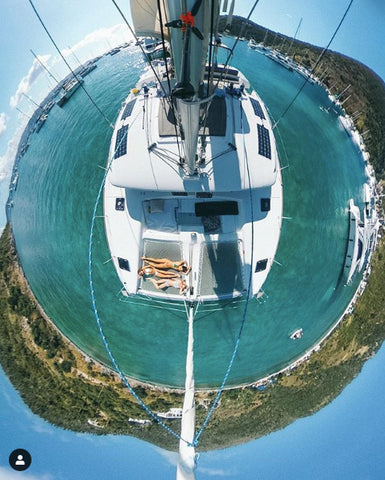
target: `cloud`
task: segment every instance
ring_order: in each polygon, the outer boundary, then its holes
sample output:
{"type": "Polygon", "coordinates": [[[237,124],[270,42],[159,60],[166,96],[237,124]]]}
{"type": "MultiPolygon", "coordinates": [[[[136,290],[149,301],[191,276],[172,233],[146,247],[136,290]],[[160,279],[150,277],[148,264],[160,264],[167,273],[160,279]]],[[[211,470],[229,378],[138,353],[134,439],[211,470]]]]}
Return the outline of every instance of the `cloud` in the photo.
{"type": "Polygon", "coordinates": [[[234,472],[232,472],[228,470],[219,469],[204,467],[199,467],[199,462],[198,465],[198,472],[207,476],[211,476],[215,478],[224,477],[230,477],[234,478],[234,472]]]}
{"type": "Polygon", "coordinates": [[[11,108],[14,108],[18,105],[24,94],[28,93],[30,90],[32,85],[44,70],[40,62],[42,62],[44,64],[50,59],[50,55],[43,56],[39,56],[39,61],[35,58],[29,71],[27,75],[23,77],[19,84],[15,94],[10,98],[10,104],[11,108]]]}
{"type": "MultiPolygon", "coordinates": [[[[199,460],[200,455],[198,453],[197,466],[197,472],[206,476],[216,478],[224,477],[228,477],[235,478],[236,476],[233,471],[229,470],[230,469],[225,470],[220,468],[201,466],[200,458],[199,460]]],[[[172,452],[158,448],[155,450],[172,466],[177,467],[178,459],[178,455],[176,452],[172,452]]],[[[211,456],[213,453],[211,451],[211,456]]]]}
{"type": "MultiPolygon", "coordinates": [[[[118,24],[108,28],[104,27],[88,34],[81,40],[70,48],[65,48],[60,51],[64,57],[70,59],[73,54],[79,54],[82,63],[96,56],[104,53],[112,47],[120,45],[133,39],[133,37],[125,24],[118,24]]],[[[69,73],[66,69],[60,56],[44,55],[38,55],[38,59],[34,59],[31,67],[27,75],[23,77],[19,84],[15,93],[10,99],[10,104],[11,108],[16,108],[22,99],[24,94],[26,94],[30,91],[33,84],[44,71],[42,64],[46,66],[49,71],[52,71],[52,67],[56,65],[61,69],[65,68],[65,71],[61,73],[63,77],[69,73]]],[[[1,135],[1,122],[0,120],[0,137],[1,135]]]]}
{"type": "Polygon", "coordinates": [[[0,113],[0,137],[2,136],[5,131],[7,127],[6,122],[6,117],[5,113],[0,113]]]}
{"type": "Polygon", "coordinates": [[[7,145],[7,149],[4,155],[0,156],[0,180],[2,181],[6,180],[9,181],[10,179],[13,165],[17,151],[17,148],[20,141],[21,136],[26,125],[21,125],[17,130],[14,135],[9,141],[7,145]]]}
{"type": "Polygon", "coordinates": [[[118,24],[108,28],[104,27],[92,32],[88,34],[80,41],[70,48],[66,48],[62,50],[63,57],[70,57],[72,53],[81,52],[90,47],[99,48],[101,53],[103,53],[111,47],[117,46],[134,39],[133,36],[128,29],[126,25],[122,24],[118,24]]]}
{"type": "Polygon", "coordinates": [[[174,452],[169,451],[162,449],[156,447],[155,450],[171,465],[176,467],[178,462],[178,454],[174,452]]]}
{"type": "Polygon", "coordinates": [[[21,477],[25,480],[53,480],[54,478],[52,475],[47,473],[42,475],[37,476],[29,474],[28,473],[27,471],[24,471],[22,475],[17,471],[13,471],[10,466],[8,468],[0,466],[0,480],[20,480],[21,477]]]}

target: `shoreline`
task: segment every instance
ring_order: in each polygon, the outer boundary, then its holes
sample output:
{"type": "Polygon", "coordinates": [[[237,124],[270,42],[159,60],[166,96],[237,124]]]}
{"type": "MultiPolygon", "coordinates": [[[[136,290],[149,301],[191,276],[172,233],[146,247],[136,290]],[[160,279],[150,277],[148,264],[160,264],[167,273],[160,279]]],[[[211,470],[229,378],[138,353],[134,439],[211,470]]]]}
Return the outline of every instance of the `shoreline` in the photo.
{"type": "MultiPolygon", "coordinates": [[[[221,409],[214,414],[214,423],[208,426],[206,448],[224,447],[230,444],[246,441],[282,428],[296,419],[313,413],[328,403],[357,375],[365,361],[378,349],[385,337],[384,330],[385,315],[380,308],[375,313],[379,316],[376,324],[368,307],[361,319],[367,320],[367,324],[358,324],[361,315],[354,308],[366,304],[362,297],[371,295],[366,288],[376,281],[371,274],[372,266],[379,270],[379,256],[385,254],[385,242],[378,242],[382,234],[382,229],[376,239],[376,248],[371,251],[363,276],[344,312],[320,339],[304,353],[282,369],[249,383],[226,387],[221,400],[221,409]],[[350,341],[351,330],[362,343],[350,341]],[[268,387],[262,392],[257,391],[258,387],[268,387]],[[347,339],[342,336],[350,331],[347,339]],[[250,434],[250,424],[254,428],[250,434]],[[326,377],[335,375],[332,380],[326,377]]],[[[37,301],[26,278],[16,249],[15,240],[11,232],[12,246],[16,259],[14,267],[24,284],[21,288],[27,291],[30,300],[49,328],[53,329],[61,338],[69,351],[76,350],[78,356],[82,358],[81,364],[59,372],[64,385],[69,385],[67,393],[61,391],[59,384],[55,384],[59,393],[55,401],[62,402],[61,394],[71,402],[76,394],[70,387],[75,380],[93,387],[102,401],[105,389],[113,388],[115,397],[111,397],[111,411],[120,400],[136,412],[129,416],[139,419],[147,418],[144,411],[134,410],[133,401],[128,394],[115,370],[88,355],[60,331],[37,301]]],[[[93,415],[76,410],[76,418],[72,424],[64,414],[56,416],[47,410],[44,402],[35,406],[28,399],[27,395],[38,395],[38,389],[26,379],[22,386],[15,386],[30,409],[49,422],[64,428],[89,433],[106,433],[132,435],[168,447],[174,441],[165,439],[151,427],[136,426],[127,428],[127,415],[120,406],[117,410],[122,419],[120,423],[111,421],[113,414],[101,403],[96,405],[93,415]]],[[[181,403],[178,397],[185,389],[149,383],[126,376],[132,386],[141,392],[141,397],[162,399],[158,404],[165,408],[181,403]]],[[[197,417],[203,416],[205,402],[218,389],[210,388],[197,389],[197,417]]],[[[23,338],[26,348],[38,355],[33,337],[26,334],[23,338]]],[[[22,315],[15,321],[22,330],[31,330],[28,317],[22,315]]],[[[58,375],[52,368],[52,364],[47,361],[44,365],[47,375],[58,375]]],[[[55,357],[59,367],[67,361],[66,354],[60,353],[59,358],[55,357]]],[[[55,400],[56,390],[46,394],[55,400]]],[[[15,379],[7,370],[6,374],[14,383],[15,379]]],[[[36,380],[41,372],[32,370],[36,380]]],[[[384,184],[380,182],[375,186],[380,190],[384,184]]],[[[87,390],[83,397],[87,400],[89,395],[87,390]]],[[[18,342],[17,338],[11,338],[10,342],[18,342]]],[[[38,353],[42,358],[44,349],[38,353]]],[[[383,273],[382,277],[384,286],[385,277],[383,273]]]]}
{"type": "MultiPolygon", "coordinates": [[[[313,354],[291,371],[290,366],[277,373],[275,381],[267,381],[263,391],[257,390],[261,382],[225,389],[220,402],[221,408],[215,409],[213,420],[208,426],[201,447],[203,451],[239,444],[283,428],[297,419],[314,413],[331,401],[360,371],[365,361],[377,351],[385,337],[385,293],[382,288],[385,277],[385,268],[380,259],[385,253],[385,239],[381,239],[372,261],[374,275],[378,277],[378,270],[381,269],[377,289],[380,293],[383,311],[373,320],[370,315],[364,324],[360,324],[359,314],[348,315],[348,321],[341,322],[328,331],[322,349],[313,349],[313,354]],[[290,375],[283,375],[284,370],[290,370],[290,375]],[[375,333],[378,323],[382,329],[375,333]],[[363,334],[363,338],[355,338],[363,334]]],[[[122,386],[120,378],[108,369],[96,364],[65,338],[65,348],[54,357],[53,366],[58,360],[69,358],[65,350],[74,351],[85,361],[76,363],[73,367],[59,373],[60,384],[56,383],[58,376],[44,350],[38,350],[33,338],[28,335],[30,328],[28,317],[21,315],[16,321],[18,340],[15,335],[8,337],[14,342],[21,340],[33,357],[8,356],[10,367],[6,368],[6,360],[2,359],[4,371],[31,410],[53,425],[74,431],[95,434],[120,434],[134,436],[171,450],[177,449],[175,438],[168,438],[156,423],[146,423],[147,415],[122,386]],[[34,358],[42,358],[44,362],[39,370],[32,367],[33,376],[26,376],[22,369],[20,383],[18,379],[17,361],[31,363],[34,358]],[[43,375],[54,380],[53,386],[45,389],[43,398],[40,382],[43,375]],[[95,398],[94,407],[84,412],[84,404],[95,398]],[[108,390],[108,407],[103,400],[103,396],[108,390]],[[68,406],[77,415],[68,416],[68,406]],[[88,370],[89,361],[94,365],[88,370]],[[65,408],[57,413],[57,407],[65,408]]],[[[135,386],[138,394],[148,403],[153,411],[161,412],[181,405],[183,396],[174,389],[168,389],[138,382],[135,386]]],[[[215,396],[214,391],[199,391],[196,396],[198,425],[206,415],[208,406],[215,396]]],[[[24,277],[15,263],[10,263],[16,277],[24,282],[24,277]]],[[[358,287],[354,299],[360,305],[365,301],[358,287]]],[[[368,283],[370,290],[375,289],[376,279],[371,276],[368,283]]],[[[11,251],[9,257],[10,261],[15,260],[14,249],[9,243],[11,251]]],[[[47,334],[51,324],[45,318],[47,334]]],[[[0,267],[0,283],[5,276],[0,267]]],[[[5,338],[0,329],[0,343],[5,338]]],[[[4,346],[0,351],[6,352],[4,346]]]]}
{"type": "MultiPolygon", "coordinates": [[[[310,359],[311,355],[319,351],[323,345],[344,320],[346,316],[353,312],[354,306],[359,298],[364,292],[367,285],[371,269],[371,262],[373,255],[377,248],[381,234],[379,229],[367,260],[366,266],[361,279],[349,303],[342,314],[323,336],[314,345],[310,347],[299,357],[284,367],[276,371],[250,382],[224,387],[225,391],[242,389],[250,387],[254,388],[267,385],[268,383],[272,383],[275,378],[283,374],[288,374],[302,364],[310,359]]],[[[76,349],[86,363],[92,362],[98,366],[101,371],[114,376],[117,382],[122,382],[119,374],[111,367],[96,359],[85,352],[62,332],[50,318],[39,303],[36,298],[30,286],[23,269],[17,252],[15,239],[13,234],[11,221],[9,224],[11,239],[11,244],[15,254],[15,266],[22,278],[29,295],[40,314],[45,320],[61,337],[67,344],[76,349]]],[[[182,394],[185,390],[181,387],[176,387],[149,382],[125,375],[125,377],[133,388],[141,387],[168,393],[182,394]]],[[[195,391],[209,394],[217,392],[219,388],[205,387],[201,388],[197,387],[195,391]]],[[[375,209],[380,220],[380,210],[375,200],[375,209]]],[[[381,196],[380,193],[375,196],[376,201],[381,196]]],[[[375,188],[380,188],[379,186],[375,181],[375,188]]]]}

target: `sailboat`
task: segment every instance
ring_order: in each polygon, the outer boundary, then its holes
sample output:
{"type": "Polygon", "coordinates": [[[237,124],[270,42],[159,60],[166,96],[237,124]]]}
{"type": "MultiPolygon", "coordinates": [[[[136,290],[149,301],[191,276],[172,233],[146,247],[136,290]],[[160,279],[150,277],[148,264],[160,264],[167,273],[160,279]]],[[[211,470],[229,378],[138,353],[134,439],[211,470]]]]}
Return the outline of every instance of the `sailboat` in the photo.
{"type": "Polygon", "coordinates": [[[137,296],[174,303],[185,302],[189,326],[187,347],[185,393],[182,415],[177,478],[194,478],[195,460],[195,420],[193,358],[193,333],[194,305],[244,297],[247,301],[259,295],[273,263],[280,236],[282,216],[282,186],[280,164],[272,126],[266,106],[239,70],[218,60],[220,45],[218,31],[220,0],[150,1],[131,0],[131,11],[136,36],[159,38],[169,43],[171,58],[153,61],[127,97],[118,116],[112,137],[104,189],[104,213],[105,229],[112,260],[122,285],[122,292],[126,297],[137,296]]]}
{"type": "Polygon", "coordinates": [[[180,302],[186,296],[192,301],[215,301],[243,296],[250,298],[259,293],[272,265],[280,236],[282,212],[282,190],[280,166],[272,127],[266,107],[256,91],[248,92],[249,84],[240,71],[233,67],[219,64],[217,58],[219,44],[216,40],[220,2],[187,2],[187,12],[182,9],[182,2],[165,2],[165,8],[158,12],[157,1],[153,1],[153,10],[143,7],[139,1],[131,1],[131,9],[136,35],[159,37],[163,26],[163,37],[170,42],[171,61],[158,60],[144,74],[126,99],[117,119],[111,141],[108,170],[104,190],[105,229],[112,259],[126,296],[140,295],[180,302]],[[167,259],[179,266],[183,260],[190,273],[178,277],[186,287],[181,295],[178,281],[154,284],[146,274],[137,276],[139,271],[159,259],[167,259]]]}

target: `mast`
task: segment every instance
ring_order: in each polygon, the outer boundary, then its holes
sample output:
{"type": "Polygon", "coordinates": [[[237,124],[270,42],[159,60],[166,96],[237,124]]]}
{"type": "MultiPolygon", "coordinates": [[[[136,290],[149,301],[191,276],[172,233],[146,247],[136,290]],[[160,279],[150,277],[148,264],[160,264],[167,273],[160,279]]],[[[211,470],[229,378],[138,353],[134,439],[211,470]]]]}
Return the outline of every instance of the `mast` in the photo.
{"type": "Polygon", "coordinates": [[[301,18],[298,25],[296,30],[294,36],[291,41],[287,54],[288,55],[292,48],[294,40],[298,39],[297,38],[297,36],[301,26],[303,18],[301,18]]]}
{"type": "MultiPolygon", "coordinates": [[[[229,11],[226,21],[226,25],[225,29],[226,29],[230,30],[232,23],[235,0],[232,0],[229,11]]],[[[226,11],[227,9],[227,1],[226,4],[226,10],[224,7],[223,10],[226,11]]]]}
{"type": "Polygon", "coordinates": [[[200,124],[200,107],[204,100],[203,86],[208,46],[211,39],[210,25],[213,24],[216,29],[219,12],[219,0],[204,1],[198,0],[187,0],[183,2],[168,2],[169,18],[173,19],[166,24],[170,31],[172,54],[177,82],[172,94],[176,101],[176,106],[179,116],[181,132],[184,148],[184,160],[188,177],[196,174],[197,149],[200,124]],[[213,12],[215,19],[210,19],[213,12]]]}
{"type": "Polygon", "coordinates": [[[76,60],[79,65],[79,66],[83,66],[82,65],[79,59],[69,45],[68,48],[71,53],[76,60]]]}
{"type": "Polygon", "coordinates": [[[59,82],[55,77],[42,62],[39,58],[34,52],[31,48],[30,50],[32,54],[36,59],[39,63],[53,80],[58,84],[59,84],[59,82]]]}
{"type": "Polygon", "coordinates": [[[219,16],[219,0],[169,0],[162,3],[160,15],[157,0],[149,0],[145,2],[138,0],[131,0],[131,11],[136,34],[140,35],[160,37],[163,29],[164,37],[170,41],[171,47],[171,56],[176,79],[176,84],[171,94],[175,102],[183,147],[183,163],[187,176],[193,176],[197,174],[197,151],[200,123],[200,108],[207,98],[204,93],[206,89],[202,89],[204,79],[208,47],[211,42],[210,26],[214,26],[212,34],[215,34],[219,16]],[[160,18],[165,19],[164,25],[160,25],[160,18]]]}

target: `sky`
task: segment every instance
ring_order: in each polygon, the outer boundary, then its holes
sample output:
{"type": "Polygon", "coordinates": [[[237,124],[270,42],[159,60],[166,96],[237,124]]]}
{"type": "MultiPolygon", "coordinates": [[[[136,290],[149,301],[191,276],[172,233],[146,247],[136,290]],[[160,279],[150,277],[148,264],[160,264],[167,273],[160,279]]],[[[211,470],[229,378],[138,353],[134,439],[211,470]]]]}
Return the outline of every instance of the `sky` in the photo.
{"type": "MultiPolygon", "coordinates": [[[[385,396],[384,367],[385,363],[385,345],[377,355],[365,364],[361,373],[335,400],[314,415],[298,420],[282,430],[238,446],[199,454],[196,480],[353,480],[380,480],[384,478],[385,458],[385,412],[383,400],[385,396]]],[[[0,368],[0,480],[84,480],[88,478],[95,480],[145,480],[152,479],[167,480],[175,478],[176,454],[131,437],[115,436],[96,436],[72,433],[52,426],[29,411],[0,368]],[[32,457],[31,467],[25,472],[13,472],[8,464],[8,456],[15,448],[23,448],[29,451],[32,457]]]]}
{"type": "MultiPolygon", "coordinates": [[[[380,479],[384,469],[384,383],[384,348],[382,354],[369,362],[364,371],[333,404],[314,416],[300,421],[280,432],[242,446],[202,455],[198,479],[219,478],[303,478],[380,479]],[[315,469],[314,473],[308,470],[312,464],[315,469]],[[223,470],[224,463],[229,470],[223,470]]],[[[86,477],[72,474],[81,463],[85,473],[94,475],[112,472],[113,466],[129,468],[140,456],[142,468],[134,478],[173,478],[175,458],[143,442],[117,438],[105,443],[100,439],[78,436],[66,437],[65,432],[53,433],[50,427],[27,412],[16,393],[8,386],[1,392],[2,398],[0,417],[1,440],[0,480],[22,477],[26,479],[57,480],[86,477]],[[41,442],[41,457],[34,460],[34,469],[27,475],[12,474],[7,466],[4,438],[10,438],[17,449],[23,437],[31,445],[41,442]],[[11,405],[18,421],[17,431],[7,416],[11,405]],[[99,466],[96,452],[100,450],[109,455],[109,459],[99,466]],[[48,459],[54,459],[55,468],[46,471],[43,463],[48,459]]],[[[47,76],[31,54],[30,48],[47,64],[54,75],[62,77],[68,73],[34,14],[28,0],[0,0],[0,209],[0,230],[5,222],[3,209],[8,193],[8,188],[13,159],[22,129],[35,106],[23,96],[23,92],[39,103],[51,87],[47,76]]],[[[127,28],[110,0],[35,0],[35,4],[55,40],[73,66],[78,64],[68,46],[82,62],[127,40],[127,28]]],[[[298,38],[325,47],[334,32],[348,4],[349,0],[260,0],[251,19],[257,23],[290,36],[294,35],[299,22],[303,18],[298,38]]],[[[361,61],[385,79],[385,58],[382,48],[385,38],[385,0],[355,0],[331,48],[361,61]]],[[[237,3],[235,13],[247,16],[253,1],[243,0],[237,3]]],[[[123,11],[129,16],[128,1],[117,0],[123,11]]]]}

